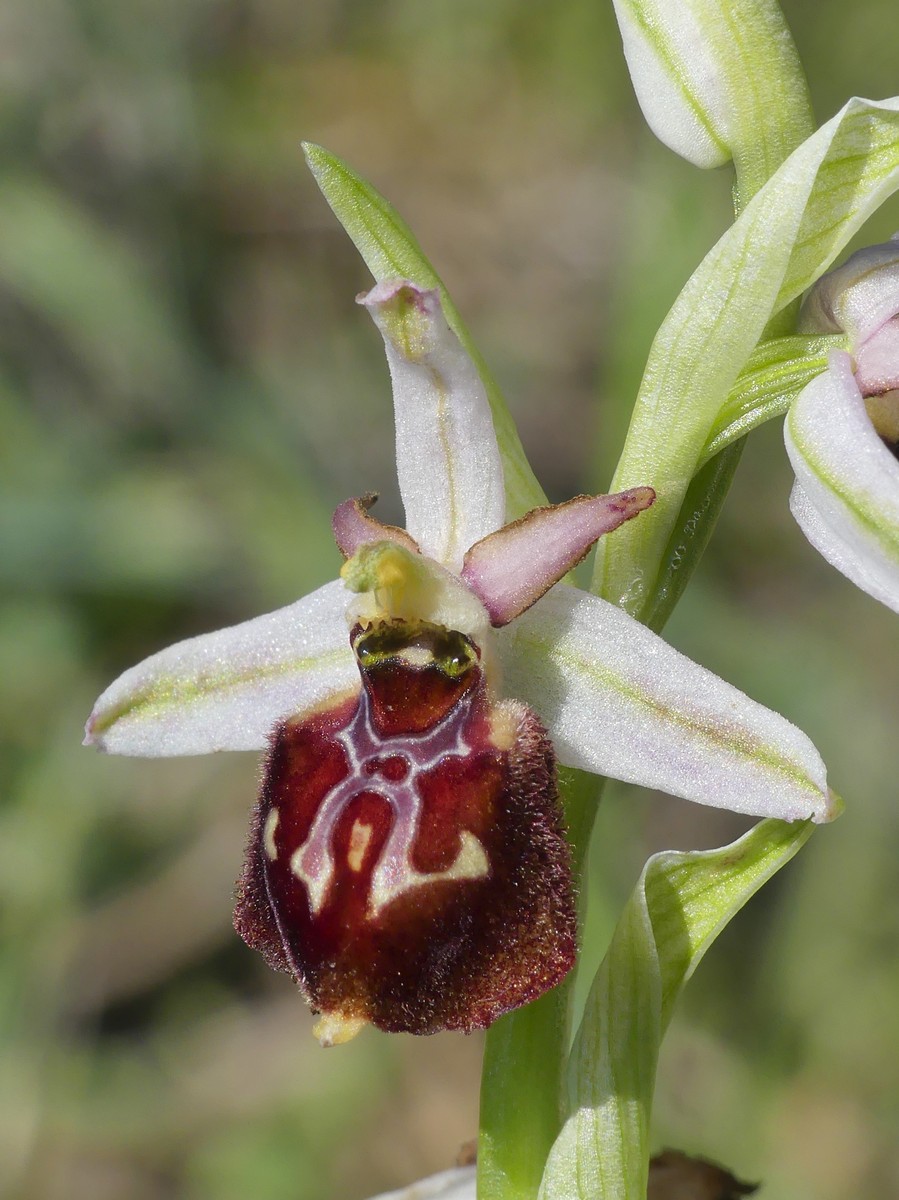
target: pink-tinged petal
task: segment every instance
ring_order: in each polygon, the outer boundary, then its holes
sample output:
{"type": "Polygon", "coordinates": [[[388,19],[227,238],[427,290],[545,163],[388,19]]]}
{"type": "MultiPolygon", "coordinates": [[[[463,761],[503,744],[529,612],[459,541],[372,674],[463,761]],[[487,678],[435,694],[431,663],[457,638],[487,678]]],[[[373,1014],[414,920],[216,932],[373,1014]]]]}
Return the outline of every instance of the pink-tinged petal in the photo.
{"type": "Polygon", "coordinates": [[[465,549],[502,525],[505,511],[503,472],[487,396],[477,370],[444,319],[438,291],[423,290],[408,281],[384,281],[358,300],[368,309],[384,338],[393,387],[397,445],[397,469],[408,531],[423,552],[453,570],[460,571],[465,549]]]}
{"type": "Polygon", "coordinates": [[[138,756],[194,755],[223,750],[259,750],[265,748],[274,727],[287,716],[302,714],[359,686],[345,618],[348,595],[339,581],[327,584],[288,607],[229,628],[180,642],[125,672],[99,698],[86,727],[85,743],[110,753],[138,756]]]}
{"type": "Polygon", "coordinates": [[[854,353],[890,319],[899,312],[899,240],[894,238],[889,242],[864,248],[851,255],[841,266],[821,277],[811,290],[803,303],[799,324],[800,332],[846,332],[851,338],[850,347],[854,353]]]}
{"type": "Polygon", "coordinates": [[[360,497],[348,499],[338,506],[332,518],[332,527],[337,545],[344,557],[350,559],[363,545],[384,541],[391,541],[401,545],[414,552],[418,551],[417,545],[406,531],[396,526],[384,524],[370,515],[369,511],[377,499],[377,493],[367,493],[360,497]]]}
{"type": "Polygon", "coordinates": [[[462,577],[483,603],[495,628],[505,625],[530,607],[583,558],[600,536],[613,530],[651,505],[656,494],[650,487],[637,487],[614,495],[579,496],[565,503],[536,509],[473,545],[465,555],[462,577]]]}
{"type": "Polygon", "coordinates": [[[560,762],[706,804],[755,815],[824,821],[835,816],[834,799],[828,792],[824,764],[810,740],[791,723],[685,657],[616,606],[561,583],[498,636],[508,691],[533,706],[547,726],[560,762]]]}
{"type": "Polygon", "coordinates": [[[806,537],[822,556],[857,586],[894,610],[899,612],[899,462],[876,431],[852,373],[850,356],[838,351],[831,355],[829,368],[806,386],[791,408],[785,424],[785,443],[797,479],[791,497],[791,510],[806,537]]]}
{"type": "Polygon", "coordinates": [[[884,324],[860,347],[854,352],[856,366],[855,375],[858,386],[863,396],[876,395],[899,387],[899,317],[893,317],[884,324]]]}

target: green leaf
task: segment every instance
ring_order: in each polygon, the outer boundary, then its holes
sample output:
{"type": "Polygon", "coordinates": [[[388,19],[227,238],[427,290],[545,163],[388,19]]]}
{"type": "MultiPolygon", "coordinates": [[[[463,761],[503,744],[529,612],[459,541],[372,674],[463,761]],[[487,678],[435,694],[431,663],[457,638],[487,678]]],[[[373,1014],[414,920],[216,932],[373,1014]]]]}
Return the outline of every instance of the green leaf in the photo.
{"type": "Polygon", "coordinates": [[[322,192],[336,216],[356,246],[376,280],[405,278],[421,287],[439,289],[446,319],[477,367],[488,396],[503,464],[507,505],[507,520],[512,520],[533,508],[546,503],[546,498],[528,463],[512,418],[498,387],[453,304],[444,285],[407,225],[390,203],[340,159],[319,146],[306,142],[303,147],[307,162],[322,192]]]}
{"type": "Polygon", "coordinates": [[[718,934],[768,878],[790,860],[812,833],[809,822],[791,824],[771,819],[763,821],[732,845],[711,851],[663,852],[650,859],[621,917],[611,945],[593,985],[570,1058],[568,1116],[549,1158],[539,1194],[542,1200],[645,1200],[649,1157],[649,1124],[659,1046],[681,990],[718,934]]]}
{"type": "Polygon", "coordinates": [[[754,350],[721,409],[712,427],[700,461],[704,463],[766,421],[785,414],[793,401],[807,384],[826,368],[829,350],[846,348],[847,339],[844,335],[800,336],[796,335],[761,342],[754,350]]]}
{"type": "Polygon", "coordinates": [[[626,442],[611,490],[646,484],[656,487],[657,501],[650,511],[603,539],[598,547],[593,587],[601,595],[640,616],[654,593],[663,554],[719,413],[771,316],[799,296],[829,265],[866,218],[899,184],[899,99],[875,103],[855,99],[796,150],[754,198],[696,270],[671,309],[654,341],[626,442]]]}

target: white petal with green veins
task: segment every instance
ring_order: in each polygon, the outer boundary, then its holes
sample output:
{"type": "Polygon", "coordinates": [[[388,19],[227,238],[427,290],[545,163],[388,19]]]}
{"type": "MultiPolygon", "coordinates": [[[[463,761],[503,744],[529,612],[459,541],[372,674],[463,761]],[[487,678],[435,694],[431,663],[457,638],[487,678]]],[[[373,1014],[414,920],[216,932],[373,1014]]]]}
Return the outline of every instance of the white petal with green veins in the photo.
{"type": "Polygon", "coordinates": [[[834,815],[824,764],[810,740],[792,724],[667,645],[662,639],[615,607],[576,588],[560,584],[498,636],[507,692],[531,705],[546,724],[561,763],[663,791],[702,803],[755,815],[826,821],[834,815]]]}
{"type": "Polygon", "coordinates": [[[418,1181],[406,1187],[376,1196],[371,1200],[475,1200],[475,1168],[470,1166],[452,1168],[418,1181]]]}
{"type": "Polygon", "coordinates": [[[720,67],[712,54],[701,24],[686,5],[664,5],[633,0],[615,0],[614,5],[621,33],[624,51],[636,95],[647,122],[660,141],[697,166],[707,168],[723,165],[731,159],[727,130],[732,113],[720,67]]]}
{"type": "Polygon", "coordinates": [[[894,238],[890,242],[866,247],[852,254],[843,264],[820,278],[804,300],[798,324],[801,332],[833,332],[844,331],[850,335],[853,352],[899,311],[899,242],[894,238]]]}
{"type": "Polygon", "coordinates": [[[503,525],[505,502],[502,466],[486,393],[476,368],[445,320],[438,290],[424,290],[405,280],[384,281],[358,300],[368,309],[384,338],[393,386],[396,425],[397,471],[406,514],[406,529],[424,554],[459,572],[467,548],[503,525]]]}
{"type": "Polygon", "coordinates": [[[289,606],[238,625],[181,642],[154,655],[124,673],[100,696],[87,724],[85,742],[109,753],[137,756],[191,755],[223,750],[264,750],[276,723],[288,715],[304,712],[358,686],[358,673],[350,646],[345,614],[349,596],[341,583],[332,581],[289,606]]]}
{"type": "Polygon", "coordinates": [[[791,511],[808,539],[831,564],[864,591],[899,612],[899,462],[881,440],[872,424],[853,375],[849,356],[841,351],[832,354],[829,368],[808,385],[793,404],[785,425],[785,443],[797,478],[791,498],[791,511]]]}
{"type": "Polygon", "coordinates": [[[447,320],[476,366],[486,390],[503,464],[507,504],[506,519],[512,520],[547,500],[528,463],[514,423],[498,387],[453,304],[443,284],[408,226],[388,201],[370,184],[352,171],[346,163],[320,146],[305,142],[303,147],[307,162],[326,200],[359,251],[375,279],[379,281],[400,278],[410,279],[421,288],[438,288],[447,320]]]}

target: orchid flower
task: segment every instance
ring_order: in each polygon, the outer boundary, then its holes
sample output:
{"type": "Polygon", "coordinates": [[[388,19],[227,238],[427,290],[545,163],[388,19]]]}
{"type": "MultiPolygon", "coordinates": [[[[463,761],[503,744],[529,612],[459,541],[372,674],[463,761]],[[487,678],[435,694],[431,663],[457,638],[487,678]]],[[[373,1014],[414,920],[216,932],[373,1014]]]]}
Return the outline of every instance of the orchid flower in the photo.
{"type": "Polygon", "coordinates": [[[445,320],[438,293],[392,279],[359,298],[382,332],[394,389],[398,473],[408,528],[385,526],[371,515],[372,496],[345,501],[333,516],[336,541],[346,560],[340,577],[279,612],[174,645],[124,673],[100,698],[87,724],[87,742],[111,753],[142,755],[196,754],[226,749],[268,751],[234,918],[239,932],[275,966],[292,974],[320,1018],[316,1031],[324,1045],[344,1041],[366,1024],[412,1032],[480,1028],[559,982],[574,962],[576,924],[567,846],[556,790],[555,761],[743,813],[822,821],[834,814],[821,758],[801,731],[680,654],[617,607],[561,580],[598,539],[653,504],[654,491],[646,487],[544,507],[506,525],[503,471],[486,395],[478,372],[445,320]]]}
{"type": "Polygon", "coordinates": [[[899,612],[899,241],[865,248],[852,255],[842,266],[821,278],[806,298],[800,318],[802,332],[846,333],[849,352],[835,350],[830,353],[828,368],[805,387],[792,406],[785,425],[785,442],[796,476],[790,503],[793,514],[807,538],[830,563],[863,590],[899,612]]]}

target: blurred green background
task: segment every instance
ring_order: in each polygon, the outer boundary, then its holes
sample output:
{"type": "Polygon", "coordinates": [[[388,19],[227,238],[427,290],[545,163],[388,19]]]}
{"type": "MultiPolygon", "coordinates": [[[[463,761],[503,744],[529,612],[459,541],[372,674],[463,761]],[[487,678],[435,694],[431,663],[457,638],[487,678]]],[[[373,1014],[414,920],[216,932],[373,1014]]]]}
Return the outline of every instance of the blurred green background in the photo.
{"type": "MultiPolygon", "coordinates": [[[[367,273],[305,173],[297,143],[307,137],[344,156],[393,200],[416,230],[501,380],[538,474],[554,500],[607,483],[651,336],[684,279],[729,220],[729,173],[699,174],[652,140],[633,101],[609,4],[601,0],[435,0],[6,0],[0,11],[0,496],[0,923],[0,1195],[31,1200],[354,1200],[451,1164],[462,1140],[475,1135],[480,1039],[449,1035],[420,1040],[368,1032],[347,1047],[321,1052],[290,980],[270,973],[230,930],[230,901],[258,771],[254,755],[154,762],[107,759],[79,747],[82,723],[96,694],[124,667],[172,641],[286,604],[336,571],[328,513],[346,495],[380,489],[386,519],[398,519],[388,381],[377,334],[352,302],[367,273]]],[[[719,1158],[744,1177],[766,1180],[765,1200],[837,1200],[899,1196],[899,811],[896,804],[896,618],[826,568],[788,517],[789,475],[777,427],[753,438],[713,547],[668,630],[675,644],[799,723],[822,749],[847,808],[726,932],[692,984],[667,1042],[657,1094],[655,1141],[719,1158]]],[[[646,855],[658,847],[720,844],[743,829],[737,818],[622,788],[611,789],[597,825],[587,959],[595,962],[646,855]]],[[[893,0],[791,2],[787,7],[823,120],[852,92],[878,97],[899,92],[893,0]]],[[[899,226],[896,202],[869,224],[865,241],[881,240],[899,226]]]]}

